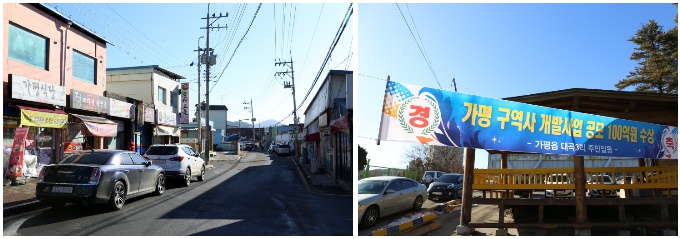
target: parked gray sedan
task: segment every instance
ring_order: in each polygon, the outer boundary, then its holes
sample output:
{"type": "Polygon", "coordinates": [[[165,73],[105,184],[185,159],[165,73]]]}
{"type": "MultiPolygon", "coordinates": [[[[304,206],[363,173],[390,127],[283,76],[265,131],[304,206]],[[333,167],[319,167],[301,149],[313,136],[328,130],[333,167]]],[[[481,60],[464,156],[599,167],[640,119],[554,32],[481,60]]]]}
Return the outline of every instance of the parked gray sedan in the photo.
{"type": "Polygon", "coordinates": [[[154,165],[135,152],[120,150],[92,150],[90,151],[79,151],[66,157],[57,164],[44,166],[40,173],[38,182],[36,186],[36,195],[37,199],[48,204],[53,207],[62,207],[67,203],[78,203],[82,204],[99,203],[107,203],[112,210],[121,210],[126,199],[150,193],[161,195],[165,189],[165,174],[162,168],[154,165]]]}
{"type": "Polygon", "coordinates": [[[373,226],[379,218],[409,209],[420,210],[427,195],[427,191],[425,185],[411,179],[403,177],[389,176],[380,176],[359,180],[358,185],[358,215],[361,228],[367,228],[373,226]]]}

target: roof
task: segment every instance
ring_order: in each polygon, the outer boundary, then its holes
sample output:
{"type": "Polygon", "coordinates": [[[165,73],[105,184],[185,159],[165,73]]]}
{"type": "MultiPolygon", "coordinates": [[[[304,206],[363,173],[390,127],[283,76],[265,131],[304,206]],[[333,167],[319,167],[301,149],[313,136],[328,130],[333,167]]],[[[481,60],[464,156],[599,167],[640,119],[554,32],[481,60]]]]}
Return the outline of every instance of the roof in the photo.
{"type": "Polygon", "coordinates": [[[569,89],[513,97],[503,98],[506,100],[565,110],[604,116],[641,122],[672,126],[677,126],[678,106],[678,94],[665,94],[645,92],[636,92],[594,89],[573,88],[569,89]]]}
{"type": "Polygon", "coordinates": [[[103,43],[108,43],[114,45],[112,42],[97,34],[85,27],[56,11],[48,7],[44,4],[40,3],[31,3],[28,5],[35,7],[39,10],[44,12],[53,17],[65,23],[72,22],[72,27],[85,34],[103,43]]]}
{"type": "MultiPolygon", "coordinates": [[[[330,70],[329,72],[324,79],[321,85],[323,85],[330,79],[329,75],[344,75],[353,74],[353,71],[339,70],[330,70]]],[[[313,97],[310,102],[314,102],[314,101],[317,97],[319,95],[319,91],[317,89],[317,91],[313,97]]],[[[311,104],[313,103],[309,103],[303,113],[303,114],[307,114],[308,110],[311,108],[311,104]]]]}
{"type": "MultiPolygon", "coordinates": [[[[221,110],[228,111],[228,109],[226,105],[210,105],[209,108],[209,110],[221,110]]],[[[200,109],[203,110],[205,110],[205,106],[203,104],[200,109]]]]}
{"type": "Polygon", "coordinates": [[[138,66],[130,67],[110,68],[106,68],[107,74],[109,70],[110,71],[126,70],[145,69],[150,68],[156,70],[157,70],[165,74],[169,77],[173,79],[186,79],[186,78],[180,75],[163,68],[158,65],[149,65],[147,66],[138,66]]]}

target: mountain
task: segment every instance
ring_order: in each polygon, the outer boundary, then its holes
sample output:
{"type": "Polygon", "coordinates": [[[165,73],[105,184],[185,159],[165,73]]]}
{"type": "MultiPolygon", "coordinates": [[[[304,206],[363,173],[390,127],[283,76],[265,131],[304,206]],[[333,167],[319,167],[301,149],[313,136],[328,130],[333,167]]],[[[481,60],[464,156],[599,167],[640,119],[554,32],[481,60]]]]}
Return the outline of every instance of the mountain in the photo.
{"type": "MultiPolygon", "coordinates": [[[[271,119],[270,119],[260,122],[255,121],[255,127],[258,128],[263,127],[261,128],[266,128],[272,126],[276,126],[279,121],[271,119]]],[[[249,122],[251,121],[241,121],[240,123],[240,127],[243,128],[250,128],[252,127],[250,123],[249,122]]],[[[231,126],[235,127],[239,127],[239,121],[228,121],[228,125],[231,126]]],[[[278,124],[281,125],[283,124],[278,124]]]]}

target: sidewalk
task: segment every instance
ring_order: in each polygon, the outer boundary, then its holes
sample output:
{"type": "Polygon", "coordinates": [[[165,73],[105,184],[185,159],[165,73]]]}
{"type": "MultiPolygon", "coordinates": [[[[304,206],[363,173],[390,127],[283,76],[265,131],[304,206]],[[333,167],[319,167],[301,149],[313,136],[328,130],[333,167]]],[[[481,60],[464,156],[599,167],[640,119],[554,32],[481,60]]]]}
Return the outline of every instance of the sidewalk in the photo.
{"type": "MultiPolygon", "coordinates": [[[[37,200],[35,196],[35,191],[38,178],[30,178],[27,180],[25,185],[11,186],[3,185],[3,217],[9,216],[26,212],[28,211],[41,209],[49,206],[37,200]]],[[[217,156],[210,157],[211,164],[218,161],[226,161],[233,162],[239,160],[241,156],[245,155],[245,151],[238,155],[233,151],[222,151],[220,152],[216,152],[217,156]]],[[[207,165],[206,169],[209,170],[215,165],[207,165]]]]}
{"type": "Polygon", "coordinates": [[[349,196],[353,195],[352,185],[345,185],[337,182],[328,174],[319,174],[311,173],[310,166],[309,164],[300,164],[300,158],[292,154],[291,159],[302,173],[307,181],[307,183],[310,187],[310,189],[316,193],[325,194],[336,195],[349,196]]]}

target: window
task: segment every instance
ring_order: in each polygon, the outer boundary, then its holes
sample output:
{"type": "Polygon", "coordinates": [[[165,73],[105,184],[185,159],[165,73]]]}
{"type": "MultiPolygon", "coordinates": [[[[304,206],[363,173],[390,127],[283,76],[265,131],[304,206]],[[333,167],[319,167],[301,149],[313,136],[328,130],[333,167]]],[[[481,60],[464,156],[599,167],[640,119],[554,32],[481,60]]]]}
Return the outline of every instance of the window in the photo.
{"type": "Polygon", "coordinates": [[[130,157],[129,154],[123,153],[124,154],[120,154],[120,156],[122,159],[122,160],[121,164],[124,165],[133,165],[134,163],[130,157]]]}
{"type": "Polygon", "coordinates": [[[170,99],[171,107],[172,105],[173,109],[178,109],[178,96],[175,92],[171,92],[170,99]]]}
{"type": "Polygon", "coordinates": [[[137,165],[143,165],[146,161],[146,159],[141,156],[137,154],[128,154],[131,158],[134,164],[137,165]]]}
{"type": "Polygon", "coordinates": [[[73,78],[90,83],[96,84],[95,75],[96,67],[95,65],[96,59],[91,57],[87,55],[74,50],[73,52],[72,65],[72,74],[73,78]]]}
{"type": "Polygon", "coordinates": [[[158,101],[161,103],[166,104],[165,98],[166,94],[166,89],[159,86],[158,89],[158,101]]]}
{"type": "Polygon", "coordinates": [[[391,189],[395,191],[396,192],[401,190],[401,185],[399,180],[396,180],[391,182],[387,189],[389,190],[391,189]]]}
{"type": "Polygon", "coordinates": [[[415,183],[415,182],[408,180],[400,180],[402,184],[402,188],[405,189],[409,189],[414,187],[418,187],[417,186],[415,183]]]}
{"type": "Polygon", "coordinates": [[[48,39],[21,27],[10,23],[8,30],[8,57],[11,59],[38,67],[42,69],[48,70],[48,63],[47,59],[48,55],[48,39]]]}

